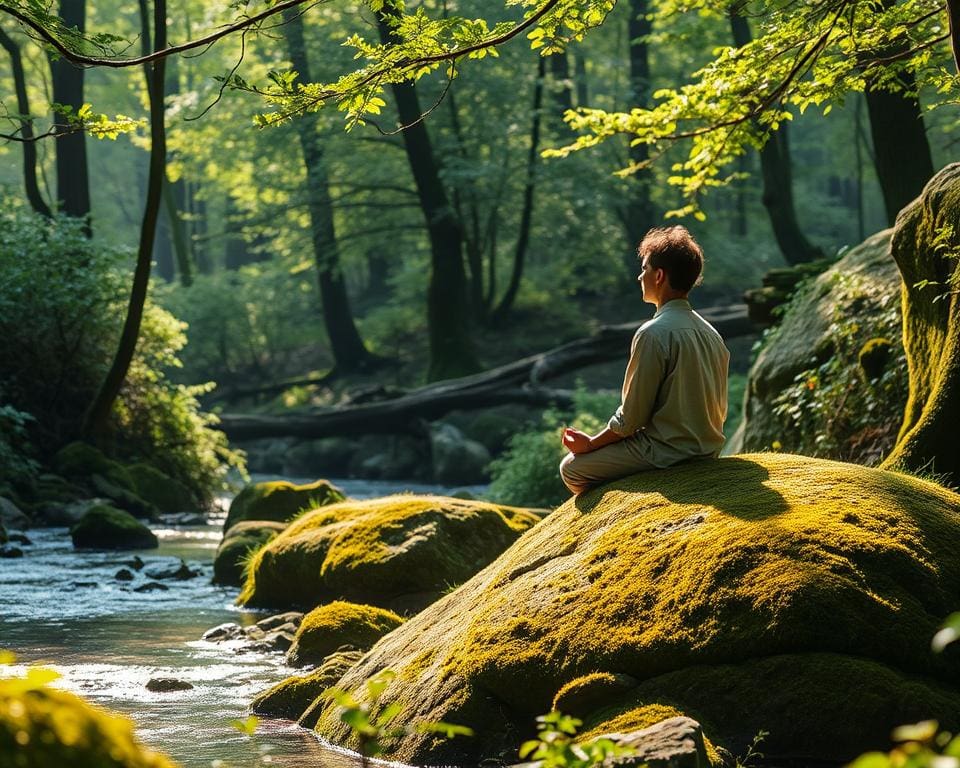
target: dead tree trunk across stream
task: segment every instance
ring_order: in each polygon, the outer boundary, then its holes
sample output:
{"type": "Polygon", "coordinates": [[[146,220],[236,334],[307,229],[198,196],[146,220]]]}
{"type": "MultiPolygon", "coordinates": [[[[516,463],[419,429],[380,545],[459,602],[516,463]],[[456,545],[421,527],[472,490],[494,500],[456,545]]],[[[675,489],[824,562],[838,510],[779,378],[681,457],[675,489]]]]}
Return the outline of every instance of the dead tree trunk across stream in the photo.
{"type": "MultiPolygon", "coordinates": [[[[219,427],[231,440],[240,441],[274,437],[297,437],[306,439],[373,434],[421,433],[423,421],[439,418],[453,410],[469,410],[510,403],[516,403],[539,407],[554,405],[566,407],[572,404],[572,392],[544,387],[542,383],[581,368],[622,358],[626,364],[631,340],[639,322],[601,327],[594,335],[473,375],[434,383],[412,391],[394,393],[390,399],[273,416],[259,415],[222,414],[219,427]]],[[[727,339],[755,333],[757,329],[748,318],[745,304],[701,310],[701,314],[727,339]]]]}

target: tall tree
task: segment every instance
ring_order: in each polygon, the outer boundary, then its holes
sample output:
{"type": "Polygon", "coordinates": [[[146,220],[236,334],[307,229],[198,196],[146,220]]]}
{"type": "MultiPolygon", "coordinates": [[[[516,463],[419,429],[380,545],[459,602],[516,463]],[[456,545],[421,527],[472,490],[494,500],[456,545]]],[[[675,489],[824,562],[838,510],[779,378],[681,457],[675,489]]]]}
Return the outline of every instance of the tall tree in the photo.
{"type": "MultiPolygon", "coordinates": [[[[470,330],[469,307],[463,252],[463,235],[460,223],[454,212],[441,179],[439,163],[424,121],[415,85],[409,82],[391,84],[399,120],[403,128],[404,145],[426,222],[431,252],[431,268],[427,296],[427,311],[430,351],[428,379],[432,381],[461,376],[477,371],[480,367],[475,355],[470,330]]],[[[391,25],[382,13],[378,20],[381,39],[386,45],[392,40],[391,25]]]]}
{"type": "MultiPolygon", "coordinates": [[[[631,164],[638,170],[630,177],[626,203],[621,214],[629,246],[624,255],[626,269],[632,277],[637,269],[636,247],[646,232],[654,225],[658,218],[651,198],[652,169],[648,167],[649,157],[649,147],[643,143],[631,143],[629,154],[631,164]]],[[[630,84],[630,108],[649,108],[651,100],[651,74],[648,39],[652,31],[652,23],[649,18],[648,0],[630,0],[627,29],[630,84]]]]}
{"type": "MultiPolygon", "coordinates": [[[[823,256],[822,251],[810,242],[799,225],[793,197],[792,166],[789,147],[788,122],[783,122],[777,130],[772,132],[759,151],[763,186],[762,201],[767,211],[776,242],[787,264],[796,264],[810,261],[823,256]]],[[[740,48],[749,44],[753,38],[748,20],[734,10],[730,11],[730,23],[734,42],[740,48]]]]}
{"type": "MultiPolygon", "coordinates": [[[[68,215],[86,219],[85,230],[89,236],[92,230],[89,218],[91,207],[87,158],[84,132],[76,130],[58,120],[56,130],[56,168],[58,209],[68,215]]],[[[84,104],[84,69],[66,58],[55,54],[51,54],[52,96],[54,102],[72,108],[75,115],[84,104]]],[[[65,27],[76,29],[79,34],[84,34],[86,27],[86,0],[60,0],[59,14],[65,27]]]]}
{"type": "MultiPolygon", "coordinates": [[[[110,368],[94,399],[86,412],[82,430],[85,437],[101,444],[109,440],[109,426],[112,409],[125,379],[137,345],[150,277],[153,245],[155,237],[166,167],[166,141],[164,96],[166,59],[161,57],[148,64],[147,79],[150,110],[150,134],[151,140],[148,182],[135,269],[128,307],[117,350],[110,368]]],[[[166,0],[154,0],[153,18],[154,38],[154,51],[163,51],[167,46],[167,17],[166,0]]]]}
{"type": "MultiPolygon", "coordinates": [[[[325,326],[331,346],[337,374],[368,370],[375,366],[377,360],[366,347],[355,325],[342,271],[334,223],[328,176],[315,113],[309,112],[295,120],[297,133],[306,169],[307,190],[312,240],[325,326]]],[[[292,64],[304,82],[312,82],[301,13],[295,8],[283,12],[283,32],[292,64]]]]}
{"type": "Polygon", "coordinates": [[[10,58],[18,109],[23,152],[23,172],[25,191],[31,207],[38,213],[48,218],[52,216],[52,212],[41,194],[37,179],[37,155],[28,95],[19,45],[0,27],[0,44],[7,52],[10,58]]]}

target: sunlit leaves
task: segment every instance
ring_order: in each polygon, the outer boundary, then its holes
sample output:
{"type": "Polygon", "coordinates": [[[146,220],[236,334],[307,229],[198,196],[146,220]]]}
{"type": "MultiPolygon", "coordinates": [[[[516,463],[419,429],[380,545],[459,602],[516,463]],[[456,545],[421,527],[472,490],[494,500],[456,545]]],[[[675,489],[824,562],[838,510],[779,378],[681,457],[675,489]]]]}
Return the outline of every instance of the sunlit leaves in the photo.
{"type": "MultiPolygon", "coordinates": [[[[844,0],[819,0],[809,3],[736,7],[755,24],[756,39],[741,48],[723,47],[714,50],[714,60],[692,74],[688,84],[656,91],[652,108],[620,112],[584,110],[566,115],[569,126],[581,134],[575,142],[547,154],[557,156],[592,147],[617,134],[629,134],[634,142],[651,145],[651,162],[676,143],[684,143],[688,159],[674,165],[670,183],[679,186],[689,203],[671,213],[682,215],[699,212],[699,198],[711,188],[734,178],[722,172],[750,147],[759,147],[785,121],[815,106],[825,115],[849,93],[870,87],[898,91],[903,89],[902,73],[913,74],[919,86],[940,95],[939,104],[955,102],[960,94],[960,80],[946,69],[948,48],[944,40],[945,21],[942,4],[933,0],[908,0],[885,9],[876,4],[859,4],[844,0]]],[[[661,0],[657,7],[655,25],[668,26],[675,15],[693,10],[724,13],[733,3],[707,3],[690,0],[661,0]]],[[[624,168],[626,174],[638,171],[641,165],[624,168]]]]}

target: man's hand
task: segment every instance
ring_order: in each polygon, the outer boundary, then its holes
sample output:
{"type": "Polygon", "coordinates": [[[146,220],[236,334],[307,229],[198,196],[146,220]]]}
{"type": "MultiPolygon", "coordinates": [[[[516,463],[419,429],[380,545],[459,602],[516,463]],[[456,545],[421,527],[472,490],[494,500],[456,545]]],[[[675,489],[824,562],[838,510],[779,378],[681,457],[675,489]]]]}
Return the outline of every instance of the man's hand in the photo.
{"type": "Polygon", "coordinates": [[[590,452],[594,449],[591,436],[579,430],[572,427],[567,427],[564,431],[562,437],[562,443],[571,453],[578,454],[590,452]]]}

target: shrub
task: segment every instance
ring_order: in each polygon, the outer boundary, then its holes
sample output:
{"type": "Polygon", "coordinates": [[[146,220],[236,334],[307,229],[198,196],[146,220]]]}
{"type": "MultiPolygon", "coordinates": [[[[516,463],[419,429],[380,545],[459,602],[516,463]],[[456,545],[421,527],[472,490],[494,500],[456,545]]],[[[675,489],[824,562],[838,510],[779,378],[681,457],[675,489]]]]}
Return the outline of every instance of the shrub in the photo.
{"type": "MultiPolygon", "coordinates": [[[[42,461],[79,435],[83,416],[113,360],[128,302],[131,252],[85,238],[80,221],[66,217],[49,221],[7,198],[0,205],[0,315],[0,390],[5,406],[33,418],[16,417],[20,436],[12,449],[21,457],[28,455],[27,437],[42,461]]],[[[196,395],[213,386],[183,387],[170,382],[166,372],[180,365],[177,355],[186,343],[183,323],[148,300],[137,350],[114,410],[111,453],[122,453],[125,459],[147,461],[188,486],[199,503],[208,502],[228,463],[242,467],[241,456],[228,450],[225,435],[210,429],[215,417],[200,413],[196,395]]]]}

